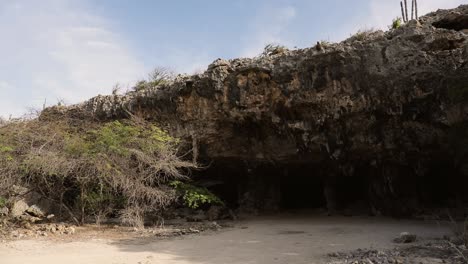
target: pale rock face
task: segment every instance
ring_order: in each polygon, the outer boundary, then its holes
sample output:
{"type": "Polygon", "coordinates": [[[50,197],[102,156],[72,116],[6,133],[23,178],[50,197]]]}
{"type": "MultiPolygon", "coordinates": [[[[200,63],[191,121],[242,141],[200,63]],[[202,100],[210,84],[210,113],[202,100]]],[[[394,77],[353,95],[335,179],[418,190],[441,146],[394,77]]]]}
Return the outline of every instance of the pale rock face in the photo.
{"type": "Polygon", "coordinates": [[[0,216],[8,216],[9,212],[9,209],[7,207],[3,207],[1,208],[0,209],[0,216]]]}
{"type": "Polygon", "coordinates": [[[41,208],[40,209],[37,205],[33,205],[29,207],[25,212],[32,216],[37,217],[41,217],[39,218],[45,217],[45,215],[41,208]]]}
{"type": "Polygon", "coordinates": [[[11,214],[9,214],[13,217],[18,217],[22,215],[27,211],[30,206],[27,204],[25,200],[21,199],[13,203],[11,210],[11,214]]]}

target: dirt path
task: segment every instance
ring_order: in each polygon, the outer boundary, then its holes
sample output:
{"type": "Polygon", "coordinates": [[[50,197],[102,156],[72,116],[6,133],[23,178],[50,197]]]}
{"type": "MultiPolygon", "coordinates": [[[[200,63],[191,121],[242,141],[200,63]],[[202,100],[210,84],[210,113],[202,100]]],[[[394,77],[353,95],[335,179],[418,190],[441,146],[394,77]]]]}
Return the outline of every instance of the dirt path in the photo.
{"type": "Polygon", "coordinates": [[[438,237],[450,233],[449,229],[436,223],[412,221],[401,221],[383,218],[333,217],[316,217],[278,217],[252,220],[239,223],[237,227],[216,233],[193,235],[168,239],[133,239],[127,240],[95,239],[84,241],[61,242],[48,239],[42,240],[30,240],[16,241],[0,244],[0,264],[64,264],[151,264],[155,263],[172,264],[235,264],[262,264],[287,263],[302,264],[323,263],[324,254],[331,252],[353,250],[359,248],[389,248],[396,246],[390,241],[402,231],[412,232],[423,238],[438,237]]]}

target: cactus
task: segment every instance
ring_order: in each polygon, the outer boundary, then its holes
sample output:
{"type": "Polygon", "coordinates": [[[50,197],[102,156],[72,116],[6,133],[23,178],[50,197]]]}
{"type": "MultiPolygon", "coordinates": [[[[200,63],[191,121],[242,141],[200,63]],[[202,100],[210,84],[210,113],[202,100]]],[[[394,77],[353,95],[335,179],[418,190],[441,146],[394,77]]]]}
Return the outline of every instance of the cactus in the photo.
{"type": "Polygon", "coordinates": [[[418,9],[417,0],[414,0],[415,4],[415,17],[417,21],[419,19],[418,14],[418,9]]]}
{"type": "MultiPolygon", "coordinates": [[[[408,6],[407,1],[408,0],[402,0],[404,1],[400,1],[400,5],[401,9],[402,17],[403,22],[405,23],[409,22],[408,6]]],[[[411,20],[412,20],[416,19],[417,21],[419,19],[418,14],[418,9],[417,0],[412,0],[411,5],[411,20]]]]}
{"type": "Polygon", "coordinates": [[[403,2],[401,1],[400,0],[401,10],[403,22],[407,22],[405,18],[404,7],[403,6],[403,2]]]}
{"type": "Polygon", "coordinates": [[[408,9],[407,0],[404,0],[405,11],[405,15],[406,21],[407,23],[409,21],[408,16],[408,9]]]}

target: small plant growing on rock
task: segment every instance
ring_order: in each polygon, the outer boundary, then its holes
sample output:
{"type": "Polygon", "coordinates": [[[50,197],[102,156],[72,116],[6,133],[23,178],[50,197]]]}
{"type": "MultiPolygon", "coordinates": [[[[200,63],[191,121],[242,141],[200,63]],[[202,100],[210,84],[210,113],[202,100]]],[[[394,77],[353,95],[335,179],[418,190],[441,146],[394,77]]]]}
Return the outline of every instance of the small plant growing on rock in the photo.
{"type": "Polygon", "coordinates": [[[175,73],[170,70],[166,68],[162,67],[157,67],[152,71],[151,71],[149,75],[147,80],[142,80],[136,83],[136,84],[133,88],[134,91],[140,91],[148,88],[152,88],[165,84],[169,82],[175,78],[175,73]]]}
{"type": "Polygon", "coordinates": [[[317,51],[321,51],[328,48],[332,45],[329,41],[323,40],[320,41],[319,40],[315,46],[315,48],[317,51]]]}
{"type": "Polygon", "coordinates": [[[284,53],[289,50],[285,47],[285,46],[277,44],[267,44],[264,48],[264,50],[261,55],[262,56],[271,56],[284,53]]]}
{"type": "Polygon", "coordinates": [[[7,199],[3,197],[0,196],[0,208],[5,207],[7,204],[7,199]]]}
{"type": "Polygon", "coordinates": [[[323,47],[327,47],[331,45],[331,42],[326,40],[321,40],[320,43],[323,47]]]}
{"type": "Polygon", "coordinates": [[[359,41],[365,41],[370,40],[378,36],[379,36],[379,32],[382,32],[371,28],[372,29],[359,30],[356,33],[346,40],[346,41],[350,42],[359,41]]]}
{"type": "Polygon", "coordinates": [[[119,94],[122,89],[122,86],[119,83],[115,84],[112,88],[112,95],[114,95],[114,96],[119,94]]]}
{"type": "Polygon", "coordinates": [[[392,22],[391,26],[388,28],[393,29],[397,29],[401,27],[403,23],[401,18],[400,17],[396,17],[398,18],[395,18],[392,22]]]}
{"type": "Polygon", "coordinates": [[[148,79],[148,83],[153,87],[166,83],[174,79],[175,75],[172,71],[167,68],[161,67],[157,67],[150,72],[148,79]]]}
{"type": "Polygon", "coordinates": [[[147,88],[147,81],[145,80],[141,80],[137,82],[133,88],[134,91],[141,91],[147,88]]]}
{"type": "Polygon", "coordinates": [[[366,40],[370,34],[371,34],[375,31],[371,29],[368,30],[359,30],[354,36],[357,40],[362,41],[366,40]]]}

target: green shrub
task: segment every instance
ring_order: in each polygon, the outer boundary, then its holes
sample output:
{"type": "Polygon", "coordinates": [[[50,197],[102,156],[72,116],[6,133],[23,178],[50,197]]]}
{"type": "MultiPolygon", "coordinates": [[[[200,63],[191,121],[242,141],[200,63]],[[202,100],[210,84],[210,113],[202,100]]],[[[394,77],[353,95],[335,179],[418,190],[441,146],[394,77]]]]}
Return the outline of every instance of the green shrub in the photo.
{"type": "Polygon", "coordinates": [[[203,187],[194,186],[194,185],[186,183],[179,181],[174,181],[169,184],[173,187],[179,192],[186,206],[193,209],[196,209],[203,205],[208,205],[213,204],[224,205],[224,203],[214,194],[207,189],[203,187]]]}
{"type": "Polygon", "coordinates": [[[14,151],[14,150],[13,148],[8,146],[4,146],[0,145],[0,153],[5,153],[14,151]]]}
{"type": "Polygon", "coordinates": [[[374,29],[368,29],[366,30],[358,30],[358,32],[354,34],[351,38],[351,39],[360,41],[364,41],[369,39],[372,35],[372,34],[376,32],[374,29]]]}
{"type": "Polygon", "coordinates": [[[393,18],[391,26],[388,28],[393,29],[397,29],[401,27],[403,23],[401,18],[399,17],[398,17],[394,19],[393,18]]]}
{"type": "Polygon", "coordinates": [[[322,40],[319,42],[321,46],[325,48],[331,46],[331,42],[326,40],[322,40]]]}
{"type": "Polygon", "coordinates": [[[5,207],[7,204],[7,199],[3,197],[0,196],[0,208],[5,207]]]}
{"type": "Polygon", "coordinates": [[[8,162],[13,160],[12,152],[15,150],[13,148],[8,146],[4,146],[0,145],[0,159],[1,159],[8,162]]]}
{"type": "Polygon", "coordinates": [[[134,91],[141,91],[147,88],[148,87],[147,82],[146,80],[141,80],[140,82],[139,80],[133,88],[134,91]]]}

